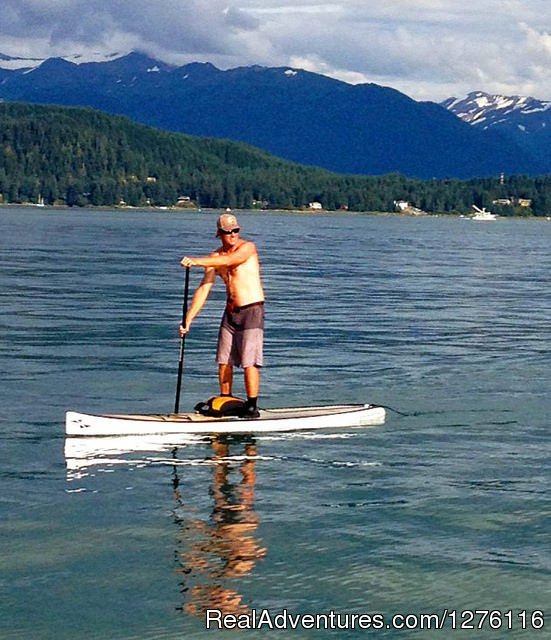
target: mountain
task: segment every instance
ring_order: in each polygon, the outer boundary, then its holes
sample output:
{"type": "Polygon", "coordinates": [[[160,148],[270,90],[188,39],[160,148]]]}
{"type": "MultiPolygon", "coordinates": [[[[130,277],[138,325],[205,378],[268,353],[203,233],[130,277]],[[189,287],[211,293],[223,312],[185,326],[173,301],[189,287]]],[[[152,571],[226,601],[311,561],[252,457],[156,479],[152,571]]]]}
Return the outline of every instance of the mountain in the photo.
{"type": "Polygon", "coordinates": [[[465,98],[450,97],[440,104],[466,122],[480,129],[497,132],[509,140],[527,150],[536,161],[547,167],[546,172],[550,172],[551,124],[551,101],[542,101],[532,97],[495,95],[477,91],[468,94],[465,98]]]}
{"type": "Polygon", "coordinates": [[[394,172],[417,178],[462,178],[497,175],[501,173],[535,175],[551,169],[549,160],[522,148],[520,143],[498,131],[471,126],[442,106],[432,102],[418,102],[393,89],[372,84],[353,85],[299,69],[286,68],[244,67],[223,71],[207,63],[195,63],[179,67],[168,65],[138,53],[104,61],[76,64],[67,59],[55,58],[26,69],[0,69],[0,100],[93,107],[109,113],[127,116],[138,122],[172,131],[244,142],[285,159],[346,174],[379,175],[394,172]]]}

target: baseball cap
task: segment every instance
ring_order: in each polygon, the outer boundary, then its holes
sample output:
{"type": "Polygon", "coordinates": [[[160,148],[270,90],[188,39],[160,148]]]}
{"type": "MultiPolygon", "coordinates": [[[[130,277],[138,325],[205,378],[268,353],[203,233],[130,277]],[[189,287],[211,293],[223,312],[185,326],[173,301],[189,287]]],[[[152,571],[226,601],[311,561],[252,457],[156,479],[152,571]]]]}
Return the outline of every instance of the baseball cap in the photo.
{"type": "Polygon", "coordinates": [[[217,221],[217,228],[222,230],[229,231],[235,228],[239,227],[237,219],[233,214],[229,213],[225,213],[220,215],[217,221]]]}

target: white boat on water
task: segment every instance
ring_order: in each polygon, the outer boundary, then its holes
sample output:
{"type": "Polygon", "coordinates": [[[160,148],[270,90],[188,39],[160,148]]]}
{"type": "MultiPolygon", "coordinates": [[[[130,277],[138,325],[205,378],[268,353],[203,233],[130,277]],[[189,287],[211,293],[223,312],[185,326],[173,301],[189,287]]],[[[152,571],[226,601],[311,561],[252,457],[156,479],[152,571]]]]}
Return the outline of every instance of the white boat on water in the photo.
{"type": "Polygon", "coordinates": [[[497,215],[490,212],[485,209],[485,207],[480,208],[473,204],[473,208],[476,212],[471,219],[475,221],[493,221],[497,219],[497,215]]]}

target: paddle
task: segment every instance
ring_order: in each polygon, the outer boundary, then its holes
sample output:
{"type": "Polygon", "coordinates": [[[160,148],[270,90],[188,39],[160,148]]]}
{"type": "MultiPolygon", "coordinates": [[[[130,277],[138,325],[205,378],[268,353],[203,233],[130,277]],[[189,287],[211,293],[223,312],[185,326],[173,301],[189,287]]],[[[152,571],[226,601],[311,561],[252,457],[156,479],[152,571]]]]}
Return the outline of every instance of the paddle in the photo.
{"type": "MultiPolygon", "coordinates": [[[[186,334],[183,334],[180,343],[179,360],[178,377],[177,382],[175,404],[174,413],[179,413],[179,407],[181,388],[184,359],[185,342],[186,334]]],[[[186,267],[185,276],[184,297],[182,311],[182,324],[185,326],[188,309],[189,283],[190,267],[186,267]]]]}

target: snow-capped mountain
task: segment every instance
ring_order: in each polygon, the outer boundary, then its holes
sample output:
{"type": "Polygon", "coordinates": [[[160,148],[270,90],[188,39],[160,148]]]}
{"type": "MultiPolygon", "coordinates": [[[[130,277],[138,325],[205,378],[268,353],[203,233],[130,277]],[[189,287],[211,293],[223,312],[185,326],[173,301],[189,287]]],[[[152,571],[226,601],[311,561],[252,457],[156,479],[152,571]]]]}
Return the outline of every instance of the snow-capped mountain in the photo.
{"type": "Polygon", "coordinates": [[[479,91],[468,94],[464,99],[450,98],[440,104],[469,124],[479,129],[498,133],[505,139],[513,142],[518,145],[540,164],[544,167],[546,173],[551,172],[551,101],[544,101],[531,97],[494,95],[479,91]]]}
{"type": "Polygon", "coordinates": [[[546,113],[544,118],[538,120],[542,121],[551,119],[551,101],[542,101],[532,97],[522,96],[513,96],[493,95],[479,91],[470,93],[464,98],[451,97],[440,104],[468,123],[486,128],[496,125],[514,122],[521,125],[524,120],[528,122],[535,120],[532,116],[546,113]]]}
{"type": "Polygon", "coordinates": [[[255,66],[221,70],[208,63],[193,63],[182,66],[169,65],[136,52],[121,57],[114,53],[110,59],[91,62],[79,59],[77,63],[68,56],[51,59],[14,69],[0,68],[0,100],[90,107],[114,114],[124,115],[136,121],[159,128],[201,136],[228,139],[247,143],[280,157],[307,165],[314,165],[340,173],[379,175],[393,172],[420,178],[471,177],[520,173],[530,175],[551,172],[551,159],[548,152],[543,156],[515,140],[506,138],[494,128],[473,127],[446,108],[433,102],[419,102],[393,89],[373,84],[353,85],[315,73],[286,67],[271,68],[255,66]]]}

